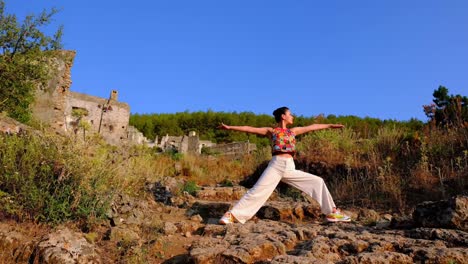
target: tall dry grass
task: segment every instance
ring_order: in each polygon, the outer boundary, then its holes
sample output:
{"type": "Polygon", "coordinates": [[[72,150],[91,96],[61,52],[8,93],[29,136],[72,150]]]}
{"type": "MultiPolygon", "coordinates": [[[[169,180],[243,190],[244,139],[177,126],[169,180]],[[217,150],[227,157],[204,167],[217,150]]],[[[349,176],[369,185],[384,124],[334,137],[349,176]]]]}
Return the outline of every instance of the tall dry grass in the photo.
{"type": "Polygon", "coordinates": [[[263,148],[253,153],[239,156],[224,156],[220,155],[216,156],[198,155],[188,155],[183,157],[180,162],[182,165],[182,175],[188,180],[193,181],[200,185],[214,185],[228,182],[237,183],[254,172],[261,163],[271,158],[270,150],[263,148]]]}
{"type": "Polygon", "coordinates": [[[468,173],[467,162],[468,151],[467,128],[442,130],[436,129],[418,133],[393,126],[380,128],[374,137],[363,138],[348,129],[342,131],[330,130],[325,130],[305,136],[300,142],[301,155],[299,159],[300,167],[325,178],[334,196],[338,201],[357,205],[372,206],[404,210],[423,200],[441,199],[456,194],[467,194],[468,173]]]}

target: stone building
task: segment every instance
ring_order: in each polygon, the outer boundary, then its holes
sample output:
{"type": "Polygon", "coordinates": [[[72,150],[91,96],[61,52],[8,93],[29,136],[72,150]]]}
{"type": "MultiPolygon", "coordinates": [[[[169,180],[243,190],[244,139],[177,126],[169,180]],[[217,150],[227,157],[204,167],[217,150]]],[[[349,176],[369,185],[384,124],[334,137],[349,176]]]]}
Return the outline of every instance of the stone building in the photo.
{"type": "Polygon", "coordinates": [[[129,125],[127,129],[127,139],[135,144],[144,144],[148,146],[149,147],[154,147],[156,142],[158,141],[158,138],[156,137],[155,141],[151,141],[143,135],[143,133],[136,128],[130,125],[129,125]]]}
{"type": "Polygon", "coordinates": [[[188,135],[180,136],[171,136],[167,135],[162,137],[161,141],[158,145],[156,140],[155,146],[159,147],[164,151],[173,151],[181,153],[197,154],[201,154],[203,148],[207,148],[206,149],[208,153],[214,153],[222,155],[238,155],[243,154],[250,153],[256,150],[256,145],[248,142],[236,142],[224,144],[217,144],[213,142],[205,140],[200,140],[196,132],[192,131],[188,135]]]}
{"type": "Polygon", "coordinates": [[[171,136],[167,135],[162,138],[160,143],[158,146],[164,151],[175,151],[181,153],[188,153],[197,154],[201,153],[200,141],[198,136],[195,131],[191,131],[188,135],[180,136],[171,136]]]}
{"type": "Polygon", "coordinates": [[[70,91],[71,79],[71,69],[75,55],[75,51],[57,51],[55,56],[49,63],[49,68],[52,78],[45,87],[39,87],[36,92],[36,96],[34,104],[32,105],[33,115],[37,120],[49,124],[56,132],[63,133],[71,132],[76,134],[89,133],[99,133],[109,144],[118,145],[128,141],[128,128],[130,113],[130,108],[128,104],[122,102],[118,102],[118,91],[112,90],[108,99],[70,91]]]}

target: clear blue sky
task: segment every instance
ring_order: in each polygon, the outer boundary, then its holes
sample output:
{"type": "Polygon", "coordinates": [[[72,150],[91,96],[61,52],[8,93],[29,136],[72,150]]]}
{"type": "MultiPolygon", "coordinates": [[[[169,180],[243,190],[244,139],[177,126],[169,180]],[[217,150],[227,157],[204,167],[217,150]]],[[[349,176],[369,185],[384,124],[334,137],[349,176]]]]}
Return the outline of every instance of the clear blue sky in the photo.
{"type": "Polygon", "coordinates": [[[16,14],[20,19],[25,15],[56,7],[61,9],[51,29],[63,23],[65,32],[63,40],[66,48],[77,52],[72,73],[72,90],[108,98],[111,89],[119,90],[119,100],[129,104],[133,113],[172,113],[184,111],[248,111],[260,114],[271,114],[272,110],[280,106],[289,106],[295,114],[306,116],[325,114],[366,116],[387,119],[407,120],[414,117],[426,121],[421,105],[431,103],[433,91],[440,85],[446,86],[451,94],[468,95],[468,0],[437,1],[433,0],[351,1],[282,1],[274,0],[234,1],[176,0],[168,1],[146,0],[123,1],[113,0],[50,0],[46,1],[6,0],[7,12],[16,14]]]}

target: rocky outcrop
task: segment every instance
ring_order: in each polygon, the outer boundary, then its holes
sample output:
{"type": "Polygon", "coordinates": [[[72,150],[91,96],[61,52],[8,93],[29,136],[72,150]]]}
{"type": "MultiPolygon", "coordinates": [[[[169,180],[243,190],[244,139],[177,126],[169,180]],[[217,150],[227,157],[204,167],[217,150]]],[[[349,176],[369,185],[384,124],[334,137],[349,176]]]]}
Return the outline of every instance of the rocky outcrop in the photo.
{"type": "Polygon", "coordinates": [[[234,187],[203,187],[201,190],[197,191],[196,197],[201,200],[214,201],[233,201],[238,200],[245,194],[247,190],[245,187],[240,186],[236,186],[234,187]]]}
{"type": "MultiPolygon", "coordinates": [[[[341,223],[329,224],[321,221],[319,207],[313,203],[277,201],[269,201],[259,211],[256,218],[243,225],[238,223],[226,226],[208,224],[204,227],[203,238],[191,245],[190,256],[194,263],[362,263],[464,263],[468,257],[468,234],[464,230],[465,216],[468,212],[464,197],[457,197],[448,201],[423,203],[414,212],[425,212],[412,218],[404,217],[394,217],[388,214],[382,214],[370,209],[361,209],[351,213],[357,221],[353,223],[341,223]],[[430,216],[438,221],[421,222],[426,226],[434,226],[439,228],[418,228],[414,226],[421,224],[420,215],[430,216]],[[445,229],[449,227],[459,230],[445,229]]],[[[219,216],[228,208],[228,203],[205,202],[203,208],[207,217],[219,216]]]]}
{"type": "MultiPolygon", "coordinates": [[[[468,259],[467,242],[462,239],[468,234],[459,230],[457,243],[445,241],[444,236],[428,239],[422,239],[427,231],[408,233],[404,231],[382,230],[351,223],[327,224],[291,224],[267,220],[259,220],[255,222],[251,220],[245,224],[235,224],[227,226],[209,225],[205,227],[204,237],[192,245],[190,249],[190,256],[195,263],[269,263],[330,263],[412,263],[416,262],[435,263],[446,263],[450,262],[461,263],[468,259]]],[[[433,230],[432,232],[444,232],[444,230],[433,230]]]]}
{"type": "Polygon", "coordinates": [[[57,263],[68,263],[93,264],[102,263],[99,254],[94,245],[88,243],[83,234],[74,232],[66,228],[47,235],[42,238],[36,246],[33,254],[30,259],[34,263],[54,264],[57,263]]]}
{"type": "Polygon", "coordinates": [[[18,134],[24,131],[31,131],[30,127],[27,126],[9,117],[2,113],[0,113],[0,133],[11,135],[12,134],[18,134]]]}
{"type": "Polygon", "coordinates": [[[448,228],[459,229],[464,231],[468,231],[468,196],[457,196],[448,200],[436,201],[430,201],[419,204],[413,212],[413,219],[416,225],[423,227],[448,228]]]}
{"type": "MultiPolygon", "coordinates": [[[[315,203],[288,201],[280,198],[275,201],[268,201],[255,217],[244,224],[218,225],[217,220],[235,201],[197,201],[188,207],[168,206],[150,199],[138,199],[118,194],[112,201],[112,209],[108,213],[108,223],[82,232],[72,228],[60,228],[55,231],[45,230],[31,239],[31,235],[39,231],[25,232],[0,222],[0,262],[7,260],[7,263],[253,263],[257,264],[278,263],[465,263],[468,258],[468,233],[460,229],[432,227],[417,227],[412,218],[393,215],[368,209],[356,209],[348,211],[355,221],[350,223],[327,223],[320,213],[320,209],[315,203]]],[[[459,216],[467,213],[458,199],[454,211],[459,216]]]]}
{"type": "Polygon", "coordinates": [[[0,223],[0,259],[6,260],[17,263],[26,263],[31,255],[33,251],[34,246],[34,242],[26,235],[16,230],[9,225],[4,223],[0,223]]]}

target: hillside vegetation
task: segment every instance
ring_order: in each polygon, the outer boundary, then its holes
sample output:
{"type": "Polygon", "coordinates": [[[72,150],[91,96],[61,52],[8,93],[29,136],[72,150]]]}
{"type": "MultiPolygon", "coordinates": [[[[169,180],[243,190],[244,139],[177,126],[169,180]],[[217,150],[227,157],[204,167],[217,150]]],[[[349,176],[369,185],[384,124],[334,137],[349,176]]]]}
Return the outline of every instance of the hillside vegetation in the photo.
{"type": "MultiPolygon", "coordinates": [[[[185,133],[184,129],[197,130],[207,139],[223,142],[248,139],[260,145],[256,152],[235,158],[217,155],[185,155],[178,153],[160,153],[145,146],[109,146],[96,135],[83,138],[57,136],[44,129],[39,133],[26,133],[18,135],[0,134],[0,210],[3,217],[52,223],[74,220],[89,222],[104,217],[113,195],[123,193],[137,197],[150,195],[145,191],[145,184],[159,181],[164,177],[175,177],[182,180],[178,195],[185,191],[194,192],[202,185],[230,185],[258,177],[271,155],[266,139],[217,130],[216,126],[220,122],[271,125],[271,117],[249,113],[185,113],[169,115],[132,116],[133,124],[137,119],[172,120],[166,128],[164,121],[157,121],[159,131],[172,131],[176,122],[180,133],[185,133]]],[[[325,118],[297,118],[298,125],[316,122],[323,123],[331,122],[346,124],[346,128],[342,130],[324,130],[304,135],[298,141],[297,167],[323,177],[337,202],[354,206],[370,206],[404,211],[411,208],[417,202],[448,197],[455,194],[468,194],[468,136],[466,123],[440,122],[429,121],[427,125],[415,120],[409,122],[383,121],[367,118],[329,116],[325,118]]],[[[278,190],[284,195],[300,198],[296,190],[279,186],[278,190]]]]}

